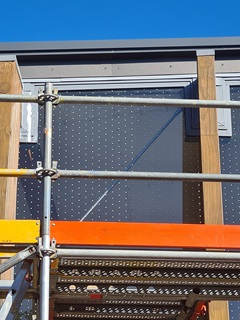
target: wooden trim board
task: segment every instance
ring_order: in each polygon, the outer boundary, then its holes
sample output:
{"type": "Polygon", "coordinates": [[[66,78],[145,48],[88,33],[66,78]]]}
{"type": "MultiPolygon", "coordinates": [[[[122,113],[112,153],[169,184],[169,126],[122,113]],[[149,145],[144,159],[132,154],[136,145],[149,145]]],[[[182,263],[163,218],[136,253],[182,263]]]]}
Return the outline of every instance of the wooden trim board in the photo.
{"type": "MultiPolygon", "coordinates": [[[[1,139],[0,148],[0,168],[10,168],[14,169],[18,167],[19,141],[20,137],[20,124],[21,110],[20,103],[10,103],[0,102],[0,135],[1,139]]],[[[0,177],[0,219],[15,219],[16,217],[17,180],[18,178],[0,177]]],[[[22,94],[22,85],[19,73],[18,67],[15,61],[0,61],[0,94],[22,94]]],[[[13,273],[11,269],[2,274],[0,279],[5,280],[11,280],[13,273]]]]}
{"type": "MultiPolygon", "coordinates": [[[[219,141],[217,123],[217,110],[208,108],[199,108],[200,122],[200,135],[201,157],[202,173],[221,173],[220,164],[219,141]]],[[[217,182],[212,183],[204,182],[203,185],[203,198],[204,220],[205,224],[223,224],[223,215],[222,192],[221,183],[217,182]]],[[[215,68],[215,59],[214,55],[200,55],[197,57],[198,89],[199,99],[208,100],[216,100],[215,68]]],[[[229,316],[228,303],[224,301],[225,302],[214,301],[209,304],[209,320],[228,320],[229,316]]]]}

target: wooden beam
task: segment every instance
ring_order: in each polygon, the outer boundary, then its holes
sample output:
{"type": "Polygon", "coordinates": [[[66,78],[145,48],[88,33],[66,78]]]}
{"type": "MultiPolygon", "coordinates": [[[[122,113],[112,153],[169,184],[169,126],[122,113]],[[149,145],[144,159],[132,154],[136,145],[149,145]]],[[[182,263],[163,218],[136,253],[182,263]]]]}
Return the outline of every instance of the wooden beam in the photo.
{"type": "MultiPolygon", "coordinates": [[[[19,141],[20,133],[20,121],[21,111],[19,103],[0,103],[0,135],[1,139],[0,148],[0,168],[18,168],[19,141]]],[[[16,206],[17,184],[17,178],[2,178],[0,180],[0,219],[16,219],[16,206]]],[[[0,61],[0,94],[22,94],[22,85],[16,61],[0,61]]],[[[1,279],[10,279],[12,274],[10,270],[1,275],[1,279]]]]}
{"type": "MultiPolygon", "coordinates": [[[[20,120],[21,112],[19,103],[0,103],[0,134],[1,138],[0,151],[0,168],[18,168],[19,141],[20,133],[20,120]]],[[[0,219],[14,219],[16,215],[16,202],[17,182],[17,178],[0,178],[0,219]]],[[[17,65],[15,61],[5,61],[0,63],[0,94],[22,94],[22,89],[21,80],[18,71],[17,65]]]]}
{"type": "MultiPolygon", "coordinates": [[[[221,173],[218,130],[217,113],[217,109],[204,108],[200,108],[199,112],[200,118],[200,134],[201,156],[202,173],[221,173]]],[[[215,68],[215,60],[214,53],[204,53],[199,50],[197,58],[198,82],[198,89],[199,99],[210,100],[216,100],[215,68]]],[[[215,182],[214,183],[204,182],[203,185],[203,198],[204,220],[205,224],[223,224],[223,215],[222,192],[221,183],[215,182]]],[[[228,302],[211,302],[209,305],[209,320],[225,320],[229,319],[228,302]]]]}
{"type": "MultiPolygon", "coordinates": [[[[201,164],[203,173],[221,173],[220,164],[219,143],[217,117],[217,110],[208,108],[200,108],[199,112],[200,114],[200,131],[201,153],[201,164]]],[[[222,194],[221,183],[217,182],[212,183],[204,182],[203,185],[203,192],[204,222],[208,224],[223,224],[223,215],[222,194]]],[[[214,67],[214,56],[198,56],[197,60],[198,62],[198,81],[199,99],[208,100],[216,100],[215,70],[214,67]]]]}

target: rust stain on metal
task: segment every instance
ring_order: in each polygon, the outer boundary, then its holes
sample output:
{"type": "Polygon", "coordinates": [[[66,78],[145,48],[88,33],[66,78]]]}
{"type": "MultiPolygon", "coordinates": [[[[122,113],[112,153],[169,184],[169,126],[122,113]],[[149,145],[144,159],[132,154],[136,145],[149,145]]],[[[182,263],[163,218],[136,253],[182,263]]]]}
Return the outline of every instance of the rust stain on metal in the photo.
{"type": "Polygon", "coordinates": [[[52,130],[47,128],[45,128],[44,132],[46,136],[47,136],[51,137],[52,135],[52,130]]]}
{"type": "Polygon", "coordinates": [[[28,154],[31,162],[33,160],[32,155],[32,153],[30,149],[28,149],[28,154]]]}

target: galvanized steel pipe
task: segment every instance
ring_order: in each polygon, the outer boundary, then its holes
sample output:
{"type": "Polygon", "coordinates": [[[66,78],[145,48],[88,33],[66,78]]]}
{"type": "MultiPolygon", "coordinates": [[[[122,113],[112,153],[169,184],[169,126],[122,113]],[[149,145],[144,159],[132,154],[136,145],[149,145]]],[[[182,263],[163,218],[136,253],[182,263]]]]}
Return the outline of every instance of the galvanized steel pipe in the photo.
{"type": "MultiPolygon", "coordinates": [[[[214,100],[173,99],[144,98],[117,97],[99,97],[77,96],[63,96],[59,95],[53,102],[55,104],[67,104],[72,103],[76,104],[93,105],[113,105],[136,106],[145,106],[168,107],[197,108],[240,108],[240,101],[230,101],[224,100],[220,101],[214,100]]],[[[4,94],[0,94],[0,102],[23,102],[38,103],[42,103],[42,100],[39,95],[22,95],[4,94]]],[[[51,94],[48,95],[51,96],[51,94]]]]}
{"type": "MultiPolygon", "coordinates": [[[[210,182],[240,182],[240,174],[214,174],[192,173],[180,173],[158,172],[137,172],[115,171],[104,171],[82,170],[57,170],[57,178],[75,178],[82,179],[80,178],[89,179],[111,179],[134,180],[153,180],[176,181],[196,181],[203,182],[201,181],[210,182]]],[[[34,169],[0,169],[0,177],[8,177],[37,178],[37,171],[34,169]]]]}
{"type": "Polygon", "coordinates": [[[0,94],[0,102],[19,102],[23,103],[26,102],[34,103],[38,103],[39,99],[37,95],[24,95],[6,94],[0,94]]]}
{"type": "Polygon", "coordinates": [[[36,170],[34,169],[2,169],[1,167],[0,172],[0,177],[36,177],[36,170]]]}
{"type": "Polygon", "coordinates": [[[118,97],[99,97],[77,96],[59,96],[58,103],[61,104],[75,103],[88,104],[101,104],[112,105],[147,106],[168,107],[197,108],[201,107],[202,108],[240,108],[240,101],[226,101],[208,100],[174,99],[169,99],[147,98],[140,98],[118,97]]]}
{"type": "Polygon", "coordinates": [[[206,181],[222,182],[220,181],[229,182],[240,182],[240,174],[214,174],[192,173],[180,173],[158,172],[136,172],[114,171],[96,171],[74,170],[58,170],[59,177],[64,178],[79,178],[98,179],[102,178],[103,179],[122,179],[127,180],[125,179],[148,180],[159,180],[182,181],[206,181]]]}
{"type": "Polygon", "coordinates": [[[85,249],[69,249],[71,248],[63,249],[59,248],[57,251],[57,257],[76,257],[96,259],[109,259],[113,258],[126,259],[153,259],[179,261],[195,261],[222,262],[240,262],[240,252],[209,252],[203,251],[199,252],[195,251],[162,251],[140,250],[132,250],[110,249],[93,249],[89,248],[85,249]]]}
{"type": "MultiPolygon", "coordinates": [[[[51,178],[48,174],[43,177],[43,215],[41,221],[41,228],[42,248],[40,248],[42,255],[41,267],[40,282],[40,320],[49,320],[49,299],[50,277],[50,226],[51,204],[51,178]]],[[[45,124],[44,133],[44,167],[46,170],[51,169],[52,163],[52,102],[46,99],[44,109],[45,119],[44,126],[45,124]]],[[[52,84],[48,83],[45,86],[45,93],[51,95],[52,91],[52,84]]]]}

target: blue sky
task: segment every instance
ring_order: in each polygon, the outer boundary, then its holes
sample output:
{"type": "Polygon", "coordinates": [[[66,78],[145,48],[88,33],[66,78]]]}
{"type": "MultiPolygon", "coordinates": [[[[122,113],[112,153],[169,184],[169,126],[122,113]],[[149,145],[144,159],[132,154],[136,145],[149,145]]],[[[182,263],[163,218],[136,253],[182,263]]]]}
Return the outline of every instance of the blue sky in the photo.
{"type": "Polygon", "coordinates": [[[239,20],[240,4],[239,0],[228,1],[194,0],[179,1],[171,0],[77,0],[7,0],[1,0],[0,42],[45,41],[86,40],[94,40],[164,38],[224,37],[231,37],[240,36],[240,24],[239,20]]]}

